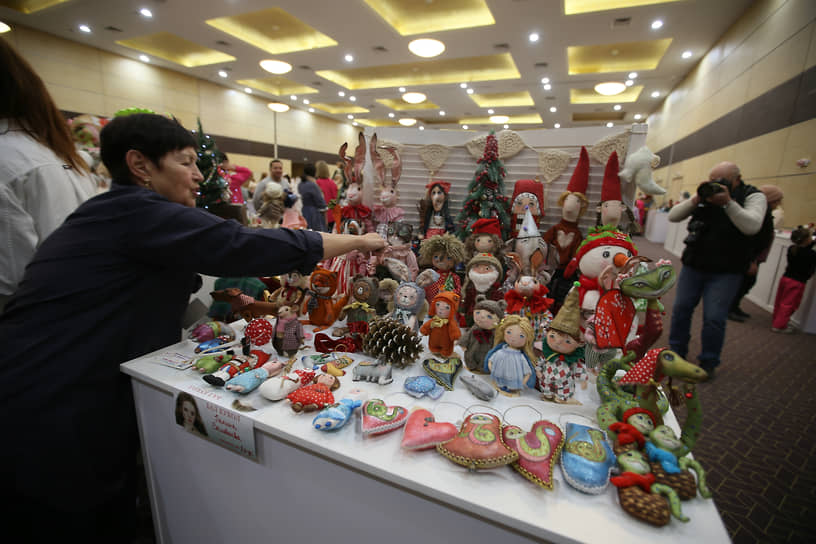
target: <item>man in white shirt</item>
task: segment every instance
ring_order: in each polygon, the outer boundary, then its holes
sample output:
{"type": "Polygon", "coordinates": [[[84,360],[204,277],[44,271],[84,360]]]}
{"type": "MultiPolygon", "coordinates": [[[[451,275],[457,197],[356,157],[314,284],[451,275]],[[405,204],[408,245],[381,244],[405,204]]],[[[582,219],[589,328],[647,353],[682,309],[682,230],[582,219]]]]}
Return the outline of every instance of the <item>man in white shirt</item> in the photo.
{"type": "Polygon", "coordinates": [[[290,189],[289,184],[283,176],[283,163],[278,159],[272,159],[269,164],[269,175],[263,178],[257,185],[253,194],[252,203],[255,210],[259,210],[261,205],[261,196],[268,182],[273,181],[279,183],[285,191],[290,189]]]}

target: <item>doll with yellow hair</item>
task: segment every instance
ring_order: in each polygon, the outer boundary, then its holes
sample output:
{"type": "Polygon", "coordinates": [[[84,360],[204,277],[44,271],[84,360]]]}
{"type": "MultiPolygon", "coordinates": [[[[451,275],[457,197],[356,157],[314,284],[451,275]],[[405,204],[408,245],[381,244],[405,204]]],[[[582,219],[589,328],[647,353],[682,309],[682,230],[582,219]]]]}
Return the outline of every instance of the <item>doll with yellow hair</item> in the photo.
{"type": "Polygon", "coordinates": [[[485,372],[490,373],[496,388],[505,395],[512,396],[518,396],[521,389],[525,387],[534,388],[537,380],[533,362],[536,358],[533,351],[533,345],[535,334],[531,323],[527,318],[516,315],[506,315],[495,330],[494,337],[494,348],[490,350],[485,358],[484,367],[485,372]]]}

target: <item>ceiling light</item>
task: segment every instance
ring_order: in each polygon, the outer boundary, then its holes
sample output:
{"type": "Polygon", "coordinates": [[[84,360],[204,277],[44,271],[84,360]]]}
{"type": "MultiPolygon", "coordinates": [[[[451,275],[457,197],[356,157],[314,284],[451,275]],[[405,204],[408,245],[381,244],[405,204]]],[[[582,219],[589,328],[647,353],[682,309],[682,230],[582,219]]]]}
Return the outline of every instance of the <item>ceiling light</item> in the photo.
{"type": "Polygon", "coordinates": [[[628,78],[633,80],[637,78],[638,77],[638,73],[636,72],[631,72],[628,74],[628,78]]]}
{"type": "Polygon", "coordinates": [[[640,114],[635,114],[634,117],[635,120],[640,120],[642,117],[642,115],[640,114]]]}
{"type": "Polygon", "coordinates": [[[607,122],[609,123],[606,123],[606,127],[611,128],[615,125],[611,122],[607,122]]]}
{"type": "Polygon", "coordinates": [[[613,106],[613,109],[616,111],[620,111],[622,108],[622,106],[618,104],[617,104],[613,106]]]}
{"type": "Polygon", "coordinates": [[[560,123],[555,123],[553,127],[557,129],[561,127],[560,123]]]}
{"type": "Polygon", "coordinates": [[[0,22],[0,34],[8,32],[11,30],[11,27],[7,24],[3,22],[0,22]]]}
{"type": "Polygon", "coordinates": [[[400,124],[404,126],[412,126],[416,124],[417,120],[413,118],[401,118],[399,121],[400,124]]]}
{"type": "Polygon", "coordinates": [[[279,75],[289,73],[292,69],[292,65],[283,61],[268,59],[260,61],[259,63],[262,69],[273,74],[279,75]]]}
{"type": "Polygon", "coordinates": [[[153,15],[151,10],[147,8],[141,8],[139,12],[143,17],[148,18],[152,18],[153,15]]]}
{"type": "Polygon", "coordinates": [[[651,97],[656,98],[660,96],[660,92],[659,91],[655,91],[651,93],[651,97]]]}
{"type": "Polygon", "coordinates": [[[352,126],[358,126],[358,124],[355,120],[352,124],[352,126]]]}
{"type": "Polygon", "coordinates": [[[681,56],[682,56],[683,59],[687,59],[691,57],[693,53],[692,52],[687,50],[688,51],[684,51],[681,56]]]}
{"type": "Polygon", "coordinates": [[[423,126],[419,126],[418,129],[422,131],[423,130],[426,128],[423,126]]]}
{"type": "Polygon", "coordinates": [[[409,50],[414,54],[420,57],[427,58],[436,57],[445,51],[445,44],[439,40],[427,38],[422,38],[411,41],[408,45],[409,50]]]}
{"type": "Polygon", "coordinates": [[[543,84],[547,84],[550,83],[550,78],[546,77],[544,77],[541,79],[541,83],[543,84]]]}
{"type": "Polygon", "coordinates": [[[392,112],[391,112],[387,114],[389,118],[394,118],[395,116],[396,115],[392,112]]]}
{"type": "Polygon", "coordinates": [[[350,96],[349,99],[351,102],[355,102],[356,101],[356,97],[354,96],[350,96]]]}
{"type": "Polygon", "coordinates": [[[490,121],[497,124],[501,124],[505,123],[509,121],[509,117],[505,115],[494,115],[489,117],[490,121]]]}
{"type": "Polygon", "coordinates": [[[544,90],[550,91],[552,87],[551,84],[546,84],[543,86],[544,90]]]}
{"type": "Polygon", "coordinates": [[[439,112],[440,117],[441,116],[445,116],[446,114],[447,113],[443,110],[439,112]]]}
{"type": "Polygon", "coordinates": [[[651,23],[651,28],[656,30],[657,29],[661,28],[663,25],[663,21],[659,19],[657,19],[651,23]]]}
{"type": "Polygon", "coordinates": [[[349,54],[344,55],[344,59],[345,61],[350,63],[353,62],[354,58],[353,55],[349,54]]]}
{"type": "Polygon", "coordinates": [[[141,54],[143,55],[139,55],[139,59],[143,62],[147,62],[146,63],[150,61],[150,59],[147,55],[141,54]]]}
{"type": "Polygon", "coordinates": [[[557,112],[557,108],[554,106],[553,106],[549,108],[549,110],[552,114],[553,113],[557,112]]]}
{"type": "Polygon", "coordinates": [[[509,129],[509,125],[508,124],[504,124],[503,127],[505,129],[509,129]]]}
{"type": "Polygon", "coordinates": [[[218,73],[219,77],[226,78],[228,77],[228,73],[224,70],[220,70],[218,73]]]}
{"type": "Polygon", "coordinates": [[[315,109],[311,107],[308,109],[309,113],[314,113],[315,111],[315,109]]]}
{"type": "Polygon", "coordinates": [[[350,120],[354,119],[354,116],[352,114],[348,114],[347,117],[350,120]]]}
{"type": "Polygon", "coordinates": [[[628,87],[633,85],[634,83],[635,82],[631,79],[629,79],[625,81],[625,85],[628,87]]]}
{"type": "Polygon", "coordinates": [[[339,91],[338,94],[338,96],[343,97],[345,96],[345,92],[343,91],[339,91]]]}
{"type": "Polygon", "coordinates": [[[494,114],[494,110],[493,109],[489,109],[488,108],[487,113],[490,115],[494,114]]]}
{"type": "Polygon", "coordinates": [[[468,87],[467,83],[460,83],[460,88],[464,89],[468,87]]]}
{"type": "Polygon", "coordinates": [[[610,96],[619,94],[624,91],[626,86],[622,83],[618,82],[604,82],[598,84],[594,86],[594,90],[599,94],[606,96],[610,96]]]}
{"type": "Polygon", "coordinates": [[[474,90],[471,88],[469,88],[466,90],[467,94],[474,94],[474,90]]]}
{"type": "Polygon", "coordinates": [[[406,88],[404,87],[399,87],[398,91],[401,93],[405,93],[406,92],[406,88]]]}
{"type": "Polygon", "coordinates": [[[427,97],[425,94],[418,92],[409,92],[402,95],[402,99],[406,102],[413,104],[419,104],[425,101],[427,97]]]}
{"type": "Polygon", "coordinates": [[[244,90],[244,92],[248,94],[252,94],[252,89],[248,87],[245,87],[244,90]]]}
{"type": "Polygon", "coordinates": [[[528,38],[530,42],[534,42],[533,43],[538,41],[540,37],[538,33],[532,32],[534,33],[529,34],[528,38]]]}
{"type": "Polygon", "coordinates": [[[307,105],[310,104],[310,100],[308,99],[303,99],[303,103],[307,105]]]}
{"type": "Polygon", "coordinates": [[[86,33],[90,33],[91,32],[91,28],[87,25],[83,24],[78,26],[78,29],[82,32],[86,33]]]}
{"type": "Polygon", "coordinates": [[[469,128],[468,125],[462,125],[462,129],[467,130],[469,128]]]}
{"type": "Polygon", "coordinates": [[[281,113],[284,112],[289,111],[290,107],[286,104],[278,102],[271,102],[266,105],[272,111],[281,113]]]}
{"type": "Polygon", "coordinates": [[[296,101],[297,100],[297,96],[295,95],[290,95],[290,99],[293,101],[296,101]]]}

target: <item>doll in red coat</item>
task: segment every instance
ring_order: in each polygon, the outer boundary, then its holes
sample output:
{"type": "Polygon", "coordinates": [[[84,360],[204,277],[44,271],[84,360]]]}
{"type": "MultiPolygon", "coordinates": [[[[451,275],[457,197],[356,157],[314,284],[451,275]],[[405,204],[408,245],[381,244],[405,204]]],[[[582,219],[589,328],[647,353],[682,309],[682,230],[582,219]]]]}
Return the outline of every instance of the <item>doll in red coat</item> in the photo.
{"type": "Polygon", "coordinates": [[[314,377],[311,384],[301,387],[288,395],[287,398],[291,403],[292,411],[299,412],[303,411],[309,412],[321,409],[328,405],[334,404],[334,397],[332,392],[340,387],[339,379],[335,376],[331,374],[320,374],[314,377]]]}
{"type": "Polygon", "coordinates": [[[428,348],[434,354],[446,358],[452,356],[455,343],[461,336],[461,332],[456,321],[458,306],[461,298],[458,294],[448,291],[442,291],[432,299],[431,307],[429,313],[431,319],[425,322],[419,331],[428,338],[428,348]]]}

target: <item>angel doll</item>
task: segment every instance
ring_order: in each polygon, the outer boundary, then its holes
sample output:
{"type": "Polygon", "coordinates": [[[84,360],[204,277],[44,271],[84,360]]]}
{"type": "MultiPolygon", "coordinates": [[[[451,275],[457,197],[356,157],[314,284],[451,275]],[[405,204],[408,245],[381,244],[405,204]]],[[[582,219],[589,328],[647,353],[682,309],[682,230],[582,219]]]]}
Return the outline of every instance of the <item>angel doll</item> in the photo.
{"type": "Polygon", "coordinates": [[[379,204],[375,204],[373,208],[373,215],[377,232],[383,235],[390,224],[402,220],[404,216],[404,210],[396,205],[399,195],[397,188],[402,169],[400,157],[395,148],[388,146],[380,146],[390,153],[393,159],[391,170],[391,181],[387,180],[385,174],[385,165],[377,149],[377,135],[373,134],[370,141],[370,152],[376,177],[375,182],[375,192],[378,196],[379,204]]]}
{"type": "Polygon", "coordinates": [[[451,184],[440,180],[434,180],[426,185],[426,196],[418,204],[418,208],[420,220],[420,239],[429,238],[436,235],[440,235],[448,233],[453,233],[455,229],[454,223],[449,211],[449,195],[451,184]]]}
{"type": "Polygon", "coordinates": [[[533,351],[534,333],[532,325],[526,318],[516,315],[506,315],[494,332],[494,347],[487,353],[484,363],[484,371],[490,374],[497,390],[508,396],[518,396],[521,389],[525,387],[535,388],[537,378],[533,362],[536,358],[533,351]]]}

